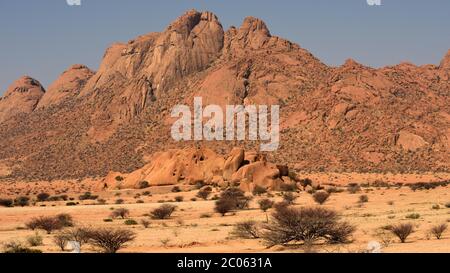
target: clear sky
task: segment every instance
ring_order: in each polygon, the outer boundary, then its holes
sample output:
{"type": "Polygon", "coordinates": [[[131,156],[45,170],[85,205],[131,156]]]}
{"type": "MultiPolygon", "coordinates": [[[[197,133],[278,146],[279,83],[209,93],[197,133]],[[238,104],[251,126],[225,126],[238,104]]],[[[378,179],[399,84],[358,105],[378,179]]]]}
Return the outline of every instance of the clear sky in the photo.
{"type": "Polygon", "coordinates": [[[217,14],[225,29],[232,25],[239,26],[245,16],[254,16],[263,19],[269,27],[272,33],[297,43],[309,50],[324,62],[334,66],[342,64],[347,58],[351,57],[364,64],[377,67],[408,61],[418,64],[438,64],[450,47],[450,0],[382,0],[382,6],[369,6],[365,0],[201,0],[81,0],[81,6],[68,6],[65,0],[0,0],[0,95],[4,92],[9,84],[22,75],[29,75],[40,81],[46,87],[63,71],[72,64],[79,63],[87,65],[92,69],[96,70],[105,50],[112,42],[129,40],[138,35],[155,31],[161,31],[174,19],[189,9],[210,10],[217,14]]]}

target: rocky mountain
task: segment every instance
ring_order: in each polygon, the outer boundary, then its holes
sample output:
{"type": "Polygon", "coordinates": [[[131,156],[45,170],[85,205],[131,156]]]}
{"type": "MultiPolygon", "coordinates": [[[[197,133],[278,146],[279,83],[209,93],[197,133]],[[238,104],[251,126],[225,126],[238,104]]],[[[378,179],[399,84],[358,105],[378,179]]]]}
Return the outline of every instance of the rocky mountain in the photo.
{"type": "Polygon", "coordinates": [[[170,130],[171,123],[170,110],[178,103],[191,105],[195,96],[203,96],[203,104],[279,104],[281,108],[281,145],[279,151],[266,155],[269,159],[301,170],[322,171],[354,171],[358,172],[387,171],[403,172],[420,171],[450,171],[450,101],[449,97],[450,51],[440,65],[417,66],[407,63],[376,69],[364,66],[351,59],[339,67],[329,67],[298,45],[271,34],[266,24],[257,18],[247,17],[241,26],[224,30],[217,17],[213,13],[191,10],[172,23],[162,32],[146,34],[126,43],[117,43],[108,48],[97,73],[81,65],[72,66],[65,72],[45,91],[36,81],[29,78],[19,80],[8,91],[0,102],[0,164],[10,169],[10,179],[41,179],[80,178],[91,176],[104,176],[111,171],[130,173],[150,164],[155,153],[178,148],[207,148],[224,156],[234,147],[239,146],[248,151],[257,151],[259,142],[176,142],[171,139],[170,130]]]}

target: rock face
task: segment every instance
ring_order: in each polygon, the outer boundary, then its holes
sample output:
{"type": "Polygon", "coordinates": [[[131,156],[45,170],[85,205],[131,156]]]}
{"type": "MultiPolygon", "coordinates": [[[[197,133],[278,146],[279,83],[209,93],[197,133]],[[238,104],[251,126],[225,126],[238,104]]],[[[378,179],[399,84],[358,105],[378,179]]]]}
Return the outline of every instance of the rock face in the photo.
{"type": "Polygon", "coordinates": [[[61,74],[59,78],[49,86],[45,94],[41,99],[37,107],[38,109],[47,107],[58,104],[67,99],[72,98],[77,96],[88,80],[92,77],[94,73],[87,67],[83,65],[72,65],[68,70],[61,74]]]}
{"type": "MultiPolygon", "coordinates": [[[[146,181],[150,186],[173,185],[181,184],[194,185],[197,183],[214,184],[224,187],[232,185],[240,185],[241,189],[245,191],[251,191],[257,186],[275,190],[279,188],[282,183],[280,172],[276,165],[265,161],[259,161],[246,165],[242,165],[245,154],[244,150],[240,148],[233,149],[226,160],[209,149],[186,148],[156,153],[151,158],[150,163],[139,169],[129,174],[124,174],[116,172],[112,172],[105,177],[99,184],[98,189],[133,188],[139,188],[141,182],[146,181]],[[117,180],[117,177],[123,177],[123,180],[117,180]]],[[[258,161],[263,157],[258,157],[258,161]]]]}
{"type": "MultiPolygon", "coordinates": [[[[217,17],[212,12],[187,11],[161,32],[145,34],[126,43],[114,43],[106,51],[98,71],[94,74],[82,66],[72,67],[57,80],[45,95],[42,87],[35,85],[29,92],[3,98],[0,102],[0,159],[13,166],[10,179],[56,179],[106,176],[110,172],[131,173],[136,170],[134,182],[150,178],[155,184],[174,183],[183,177],[187,181],[197,181],[199,176],[226,185],[238,171],[244,181],[263,162],[274,162],[308,171],[362,172],[383,171],[450,171],[449,137],[450,121],[450,52],[445,56],[440,65],[418,66],[408,63],[376,69],[362,65],[350,58],[340,67],[329,67],[298,45],[271,34],[267,25],[261,19],[246,17],[241,25],[224,31],[217,17]],[[257,151],[258,143],[252,141],[188,142],[174,142],[170,133],[172,107],[178,104],[192,105],[194,96],[202,96],[204,104],[280,105],[281,141],[279,151],[269,154],[245,153],[243,162],[241,150],[231,157],[223,157],[235,147],[241,147],[247,151],[257,151]],[[193,146],[214,151],[228,165],[219,167],[224,173],[218,174],[203,167],[206,163],[189,163],[189,173],[179,171],[186,168],[181,162],[198,151],[178,155],[184,148],[193,146]],[[153,157],[156,150],[165,152],[158,158],[153,157]],[[142,172],[143,167],[153,171],[142,172]],[[155,165],[164,162],[170,165],[155,165]],[[150,157],[156,160],[148,163],[150,157]]],[[[261,176],[253,176],[263,186],[272,177],[274,168],[269,164],[261,176]]]]}
{"type": "Polygon", "coordinates": [[[28,76],[24,76],[14,82],[8,89],[2,98],[0,98],[0,123],[9,119],[19,114],[28,114],[32,112],[36,107],[39,101],[42,97],[44,95],[45,91],[41,84],[37,81],[28,76]]]}

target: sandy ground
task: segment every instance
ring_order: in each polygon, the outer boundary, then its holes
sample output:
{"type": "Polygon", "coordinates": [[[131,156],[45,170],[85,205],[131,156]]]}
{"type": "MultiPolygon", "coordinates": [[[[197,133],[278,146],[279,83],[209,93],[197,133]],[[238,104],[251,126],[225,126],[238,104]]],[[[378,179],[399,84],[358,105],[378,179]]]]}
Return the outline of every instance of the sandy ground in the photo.
{"type": "MultiPolygon", "coordinates": [[[[67,206],[65,201],[38,203],[31,207],[0,208],[0,243],[15,240],[25,241],[27,236],[34,235],[34,231],[24,229],[24,223],[33,217],[46,215],[51,216],[61,213],[70,213],[78,226],[118,227],[131,229],[137,233],[137,239],[120,252],[304,252],[303,248],[274,247],[267,250],[262,240],[244,240],[230,237],[230,233],[236,223],[246,220],[254,220],[262,223],[266,221],[266,214],[258,209],[257,200],[262,197],[254,197],[249,210],[240,211],[223,217],[214,212],[214,201],[191,201],[198,190],[183,188],[187,192],[171,193],[171,187],[163,187],[140,190],[127,190],[96,193],[108,203],[104,205],[97,205],[95,201],[77,201],[79,193],[66,193],[81,204],[74,206],[67,206]],[[110,216],[112,208],[128,208],[131,214],[129,218],[139,221],[145,219],[151,222],[150,227],[145,228],[141,225],[126,226],[121,218],[109,223],[103,221],[110,216]],[[146,216],[153,209],[161,205],[162,201],[177,205],[176,211],[169,220],[153,220],[146,216]],[[170,202],[177,196],[184,196],[184,202],[170,202]],[[118,205],[114,204],[116,199],[123,199],[125,203],[118,205]],[[141,195],[146,191],[151,191],[151,196],[141,195]],[[136,204],[136,200],[141,200],[145,203],[136,204]]],[[[399,243],[397,239],[383,247],[383,252],[443,252],[450,253],[450,229],[446,232],[440,241],[429,234],[430,226],[450,222],[450,209],[444,205],[450,202],[450,187],[441,187],[431,190],[412,191],[407,186],[385,188],[363,188],[361,193],[351,194],[347,191],[332,194],[329,200],[324,206],[338,211],[344,219],[352,223],[357,227],[353,243],[333,246],[317,245],[312,250],[319,252],[359,252],[365,250],[368,243],[373,240],[382,242],[376,231],[382,226],[404,222],[412,222],[418,230],[410,236],[405,244],[399,243]],[[362,205],[358,204],[358,199],[361,194],[366,194],[369,198],[369,202],[362,205]],[[406,216],[413,213],[420,214],[420,219],[407,219],[406,216]],[[435,205],[440,205],[437,210],[435,205]]],[[[37,247],[45,252],[59,252],[52,240],[53,236],[39,232],[44,238],[44,246],[37,247]]],[[[315,206],[314,202],[310,194],[301,191],[298,195],[295,206],[315,206]]],[[[38,190],[33,190],[31,184],[27,190],[39,192],[45,185],[37,183],[38,190]]],[[[11,185],[3,184],[2,191],[3,196],[11,185]]],[[[96,250],[86,246],[82,251],[89,252],[96,250]]],[[[82,192],[89,186],[76,188],[82,192]]],[[[282,200],[275,192],[274,200],[282,200]]],[[[425,176],[421,176],[416,182],[423,181],[425,176]]],[[[60,188],[52,191],[60,193],[60,188]]],[[[363,175],[355,179],[364,179],[363,175]]]]}

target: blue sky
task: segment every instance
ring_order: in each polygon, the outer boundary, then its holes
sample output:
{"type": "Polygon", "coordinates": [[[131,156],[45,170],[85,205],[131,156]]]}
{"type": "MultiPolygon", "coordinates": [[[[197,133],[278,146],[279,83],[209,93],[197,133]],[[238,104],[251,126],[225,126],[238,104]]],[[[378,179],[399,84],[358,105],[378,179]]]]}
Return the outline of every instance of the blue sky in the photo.
{"type": "Polygon", "coordinates": [[[407,60],[417,64],[438,64],[450,47],[450,0],[382,0],[382,7],[367,6],[366,0],[280,0],[276,1],[262,0],[116,0],[82,0],[82,5],[78,7],[66,5],[66,0],[0,0],[0,95],[4,92],[9,84],[22,75],[29,75],[42,82],[46,86],[71,64],[82,63],[96,70],[105,50],[112,42],[129,40],[138,35],[154,31],[161,31],[174,19],[189,9],[210,10],[217,14],[225,29],[232,25],[239,26],[244,17],[251,15],[263,19],[269,27],[272,33],[298,43],[329,65],[339,65],[351,57],[364,64],[376,67],[394,64],[407,60]]]}

